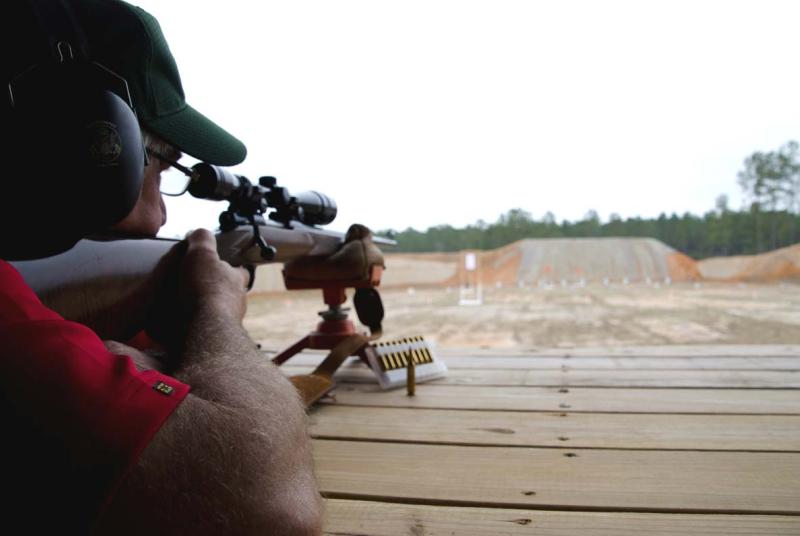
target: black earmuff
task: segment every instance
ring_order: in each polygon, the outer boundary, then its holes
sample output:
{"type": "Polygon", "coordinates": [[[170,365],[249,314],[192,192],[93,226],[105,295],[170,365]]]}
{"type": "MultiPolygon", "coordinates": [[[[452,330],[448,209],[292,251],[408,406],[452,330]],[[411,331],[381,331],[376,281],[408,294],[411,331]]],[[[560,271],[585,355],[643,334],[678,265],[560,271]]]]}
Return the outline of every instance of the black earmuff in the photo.
{"type": "Polygon", "coordinates": [[[0,250],[5,258],[32,258],[51,255],[68,249],[87,234],[105,229],[121,220],[131,211],[140,194],[146,161],[140,128],[133,108],[126,81],[108,69],[92,61],[81,28],[76,22],[67,0],[28,0],[33,14],[47,40],[48,55],[12,78],[8,85],[11,131],[15,174],[2,198],[2,228],[12,219],[19,221],[15,235],[25,240],[8,240],[6,231],[0,230],[3,241],[0,250]]]}

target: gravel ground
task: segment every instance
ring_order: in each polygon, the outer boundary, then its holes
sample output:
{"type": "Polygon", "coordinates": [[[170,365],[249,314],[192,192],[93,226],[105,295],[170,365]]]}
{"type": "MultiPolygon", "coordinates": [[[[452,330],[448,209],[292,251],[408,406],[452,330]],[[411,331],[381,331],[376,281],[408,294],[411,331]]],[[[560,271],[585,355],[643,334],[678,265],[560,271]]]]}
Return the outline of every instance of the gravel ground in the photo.
{"type": "MultiPolygon", "coordinates": [[[[511,287],[493,287],[483,290],[483,305],[460,306],[458,288],[418,288],[392,289],[382,292],[386,313],[384,324],[386,338],[424,335],[444,348],[525,349],[549,347],[624,346],[690,344],[800,344],[800,284],[765,284],[684,283],[667,285],[663,283],[648,284],[602,284],[511,287]]],[[[320,291],[300,291],[251,295],[245,324],[251,334],[266,349],[281,349],[312,330],[319,319],[315,313],[323,308],[320,291]]]]}

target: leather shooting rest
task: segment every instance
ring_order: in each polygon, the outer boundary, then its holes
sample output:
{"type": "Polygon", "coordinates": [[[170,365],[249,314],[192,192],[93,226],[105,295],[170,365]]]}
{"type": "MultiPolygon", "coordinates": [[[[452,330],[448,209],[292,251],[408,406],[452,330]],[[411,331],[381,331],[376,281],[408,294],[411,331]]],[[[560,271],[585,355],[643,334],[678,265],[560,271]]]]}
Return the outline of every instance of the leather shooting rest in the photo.
{"type": "Polygon", "coordinates": [[[370,230],[362,225],[354,224],[348,231],[341,247],[329,256],[302,257],[286,263],[283,272],[284,283],[288,290],[321,289],[328,309],[319,313],[322,318],[314,330],[274,357],[272,362],[279,366],[303,349],[322,349],[331,351],[322,362],[311,374],[294,376],[290,378],[308,407],[328,393],[336,385],[332,378],[334,373],[349,356],[357,355],[366,362],[365,349],[371,340],[375,340],[380,336],[383,310],[377,291],[385,265],[382,252],[372,243],[370,230]],[[352,321],[348,319],[347,308],[342,307],[346,300],[346,291],[349,287],[357,290],[354,301],[360,320],[370,328],[370,335],[358,333],[352,321]]]}

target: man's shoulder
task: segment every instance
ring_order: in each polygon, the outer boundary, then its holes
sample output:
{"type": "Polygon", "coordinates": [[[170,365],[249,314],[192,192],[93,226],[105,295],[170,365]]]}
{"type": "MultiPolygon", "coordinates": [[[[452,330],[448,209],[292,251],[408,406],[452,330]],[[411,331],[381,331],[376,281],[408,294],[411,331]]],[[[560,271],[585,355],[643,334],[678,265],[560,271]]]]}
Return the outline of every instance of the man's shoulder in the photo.
{"type": "Polygon", "coordinates": [[[11,322],[48,320],[53,321],[64,320],[61,316],[44,305],[34,291],[28,284],[18,270],[10,263],[4,260],[0,260],[0,325],[11,322]]]}
{"type": "Polygon", "coordinates": [[[22,284],[27,286],[18,270],[8,261],[0,259],[0,284],[8,283],[17,284],[22,284]]]}

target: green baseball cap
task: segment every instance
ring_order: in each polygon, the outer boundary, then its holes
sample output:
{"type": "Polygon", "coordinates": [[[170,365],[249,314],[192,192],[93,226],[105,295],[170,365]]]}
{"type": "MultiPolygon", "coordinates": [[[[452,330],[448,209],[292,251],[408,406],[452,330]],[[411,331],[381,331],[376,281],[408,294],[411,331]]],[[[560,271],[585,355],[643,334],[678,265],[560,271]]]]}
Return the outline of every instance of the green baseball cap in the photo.
{"type": "Polygon", "coordinates": [[[244,144],[228,132],[186,103],[184,93],[176,63],[156,19],[144,10],[119,0],[74,0],[70,4],[85,35],[89,57],[127,80],[134,108],[141,124],[147,129],[188,155],[208,163],[223,166],[235,165],[245,160],[247,150],[244,144]]]}

